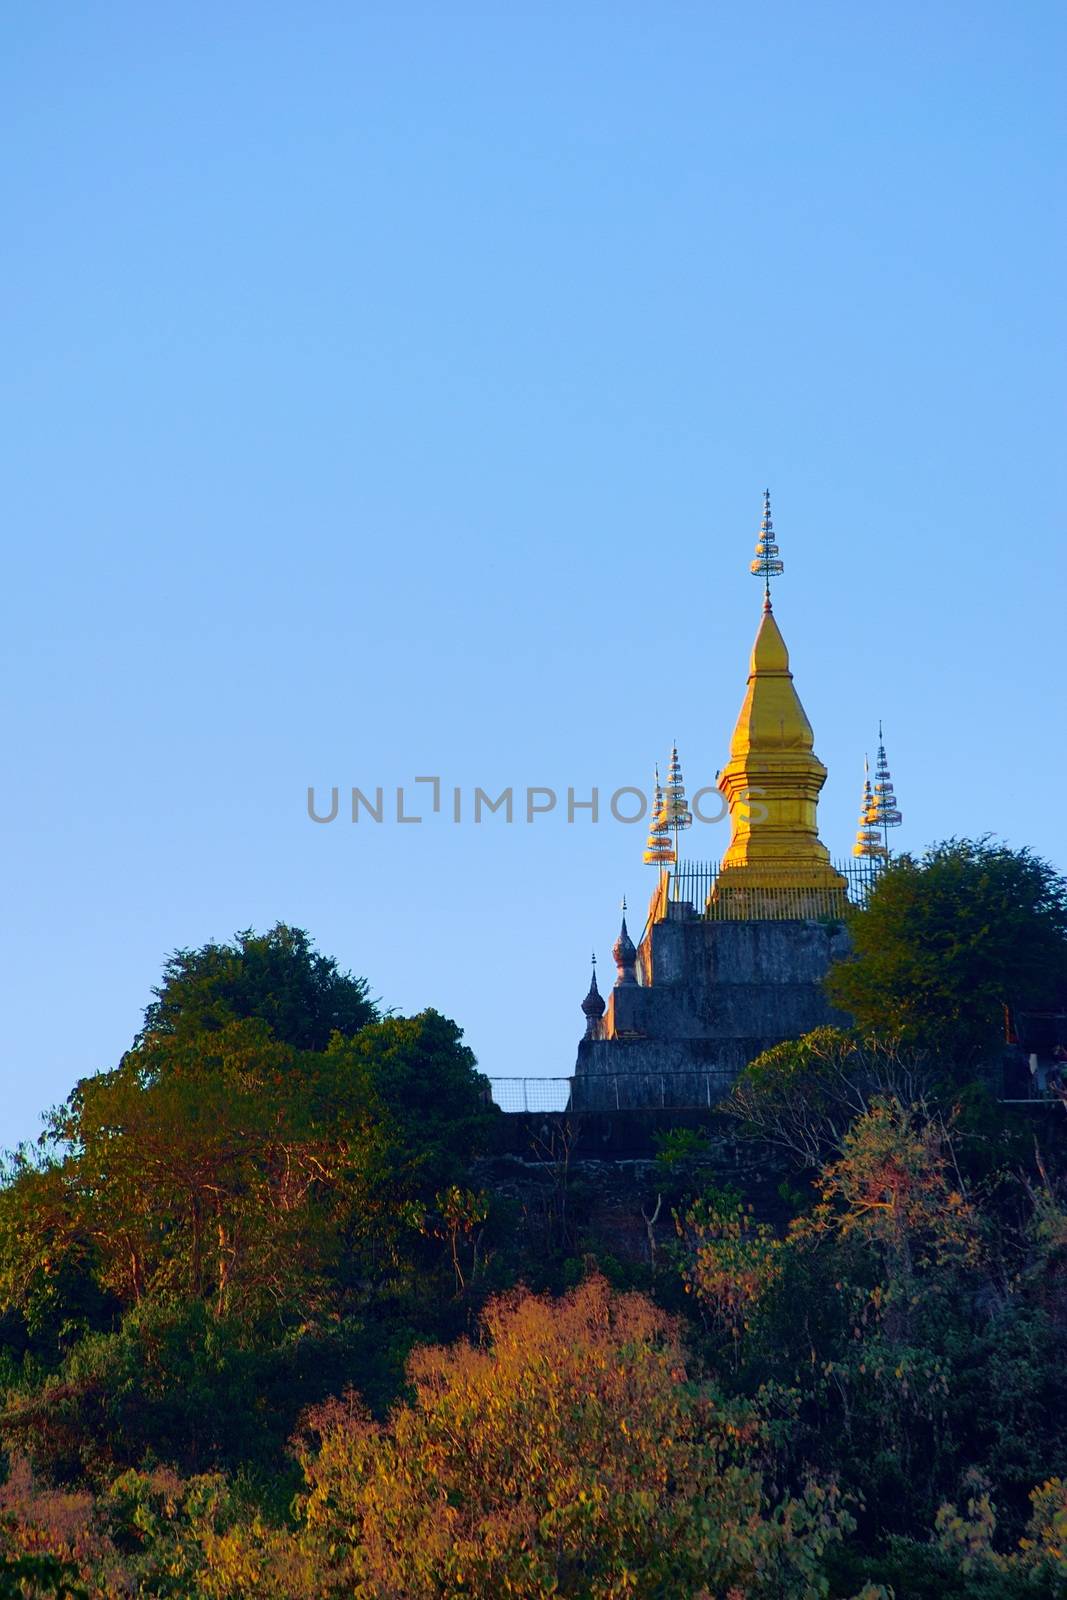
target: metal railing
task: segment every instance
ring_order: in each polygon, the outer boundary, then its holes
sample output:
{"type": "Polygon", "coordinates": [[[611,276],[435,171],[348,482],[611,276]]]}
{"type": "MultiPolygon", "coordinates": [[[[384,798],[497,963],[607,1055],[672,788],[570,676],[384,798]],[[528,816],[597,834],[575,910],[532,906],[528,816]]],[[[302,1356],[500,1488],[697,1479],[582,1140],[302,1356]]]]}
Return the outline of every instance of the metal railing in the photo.
{"type": "Polygon", "coordinates": [[[565,1111],[569,1107],[573,1077],[489,1077],[493,1101],[506,1113],[565,1111]]]}
{"type": "Polygon", "coordinates": [[[582,1073],[567,1077],[545,1078],[523,1077],[490,1077],[493,1100],[505,1113],[530,1113],[600,1111],[639,1109],[701,1110],[714,1106],[728,1092],[736,1076],[727,1069],[714,1068],[674,1072],[582,1073]]]}
{"type": "Polygon", "coordinates": [[[731,883],[720,885],[721,863],[684,861],[664,871],[657,921],[671,914],[671,906],[691,906],[693,915],[712,920],[796,920],[841,917],[849,905],[863,906],[884,864],[873,858],[852,858],[832,863],[845,882],[843,891],[820,884],[782,888],[751,888],[731,883]]]}

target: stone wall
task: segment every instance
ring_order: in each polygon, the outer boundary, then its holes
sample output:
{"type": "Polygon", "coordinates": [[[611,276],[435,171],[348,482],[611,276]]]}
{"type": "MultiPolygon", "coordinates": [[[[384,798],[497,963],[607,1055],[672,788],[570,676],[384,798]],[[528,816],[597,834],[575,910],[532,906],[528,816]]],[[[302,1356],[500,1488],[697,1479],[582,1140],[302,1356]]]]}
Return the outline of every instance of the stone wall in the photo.
{"type": "Polygon", "coordinates": [[[848,1025],[849,1018],[831,1008],[821,984],[830,964],[848,953],[848,937],[842,923],[811,921],[709,921],[695,917],[673,916],[652,925],[639,951],[640,983],[617,986],[611,993],[600,1039],[581,1041],[575,1071],[573,1104],[576,1110],[712,1105],[749,1061],[772,1045],[827,1024],[848,1025]]]}
{"type": "Polygon", "coordinates": [[[512,1205],[522,1250],[541,1256],[557,1251],[575,1258],[590,1253],[651,1266],[654,1248],[665,1249],[677,1240],[673,1209],[678,1200],[677,1185],[656,1163],[658,1135],[684,1127],[700,1134],[706,1156],[691,1181],[694,1192],[711,1184],[738,1190],[762,1220],[784,1228],[790,1213],[779,1186],[791,1170],[780,1154],[764,1144],[738,1138],[732,1120],[715,1113],[635,1111],[616,1113],[514,1115],[498,1118],[497,1148],[479,1163],[473,1181],[512,1205]],[[661,1194],[663,1199],[654,1226],[649,1226],[661,1194]]]}

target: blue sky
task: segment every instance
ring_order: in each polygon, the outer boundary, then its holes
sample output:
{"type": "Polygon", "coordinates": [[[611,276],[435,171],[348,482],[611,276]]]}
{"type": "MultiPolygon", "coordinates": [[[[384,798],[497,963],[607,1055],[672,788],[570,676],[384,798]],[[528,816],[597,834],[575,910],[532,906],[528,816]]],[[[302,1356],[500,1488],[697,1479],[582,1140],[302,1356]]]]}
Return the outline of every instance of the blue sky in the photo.
{"type": "MultiPolygon", "coordinates": [[[[435,1005],[458,1019],[488,1073],[555,1075],[571,1070],[591,947],[607,966],[621,893],[644,906],[643,828],[562,820],[315,827],[305,815],[307,785],[394,789],[431,772],[463,790],[641,784],[676,737],[692,785],[721,767],[742,694],[760,590],[747,571],[767,483],[786,567],[775,606],[828,777],[821,833],[836,855],[851,847],[864,755],[883,716],[908,847],[989,830],[1064,866],[1064,221],[1066,12],[1057,4],[905,4],[889,8],[834,4],[69,6],[8,9],[2,74],[4,576],[0,632],[7,700],[0,1145],[35,1133],[39,1111],[128,1046],[167,951],[282,919],[299,924],[399,1010],[435,1005]]],[[[726,829],[693,830],[692,854],[719,855],[726,829]]]]}

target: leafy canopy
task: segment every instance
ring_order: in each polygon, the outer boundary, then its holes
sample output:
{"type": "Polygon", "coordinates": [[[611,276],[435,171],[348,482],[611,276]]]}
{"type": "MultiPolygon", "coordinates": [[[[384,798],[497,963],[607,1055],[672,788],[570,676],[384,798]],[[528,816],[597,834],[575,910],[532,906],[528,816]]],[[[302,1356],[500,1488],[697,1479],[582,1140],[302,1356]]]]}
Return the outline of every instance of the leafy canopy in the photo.
{"type": "Polygon", "coordinates": [[[378,1004],[369,998],[367,980],[341,971],[335,959],[316,952],[306,931],[280,923],[261,936],[250,929],[236,933],[233,943],[208,943],[196,950],[178,949],[165,963],[163,981],[145,1012],[141,1041],[160,1033],[184,1039],[226,1027],[231,1022],[254,1018],[267,1022],[275,1039],[300,1050],[325,1050],[334,1031],[348,1037],[379,1018],[378,1004]]]}
{"type": "Polygon", "coordinates": [[[928,1048],[965,1067],[994,1049],[1002,1035],[1003,1005],[1040,1008],[1067,1000],[1067,882],[1049,864],[1026,849],[1015,850],[990,842],[952,839],[932,847],[919,860],[907,854],[895,859],[877,880],[865,908],[856,910],[850,920],[854,956],[832,968],[825,985],[834,1004],[852,1015],[858,1027],[928,1048]]]}
{"type": "Polygon", "coordinates": [[[803,1166],[817,1168],[828,1154],[838,1150],[854,1119],[867,1113],[875,1097],[888,1095],[907,1105],[921,1099],[931,1073],[923,1054],[874,1037],[866,1039],[826,1025],[798,1038],[776,1044],[750,1062],[739,1076],[722,1108],[726,1114],[739,1120],[746,1135],[762,1139],[785,1150],[803,1166]]]}
{"type": "Polygon", "coordinates": [[[432,1200],[438,1190],[462,1176],[487,1127],[486,1086],[455,1024],[429,1010],[417,1018],[386,1018],[321,1052],[296,1050],[274,1038],[262,1020],[235,1021],[202,1034],[152,1035],[114,1070],[85,1080],[50,1118],[49,1137],[64,1153],[41,1164],[18,1158],[0,1195],[0,1303],[31,1311],[65,1263],[90,1261],[98,1284],[124,1306],[161,1294],[210,1301],[217,1316],[306,1316],[330,1303],[339,1274],[395,1259],[398,1240],[406,1236],[404,1203],[432,1200]]]}

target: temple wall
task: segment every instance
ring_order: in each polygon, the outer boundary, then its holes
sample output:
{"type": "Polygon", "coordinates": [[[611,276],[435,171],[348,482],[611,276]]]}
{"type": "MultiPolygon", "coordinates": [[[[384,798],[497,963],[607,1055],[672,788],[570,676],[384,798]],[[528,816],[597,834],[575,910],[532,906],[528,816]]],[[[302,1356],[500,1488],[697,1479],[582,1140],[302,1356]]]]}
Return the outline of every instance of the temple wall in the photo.
{"type": "Polygon", "coordinates": [[[850,1019],[830,1006],[821,984],[831,962],[848,954],[848,937],[842,924],[811,921],[712,921],[670,918],[653,924],[640,950],[639,967],[644,982],[611,990],[601,1039],[581,1041],[575,1073],[574,1102],[576,1109],[712,1104],[750,1060],[772,1045],[827,1024],[847,1026],[850,1019]]]}

